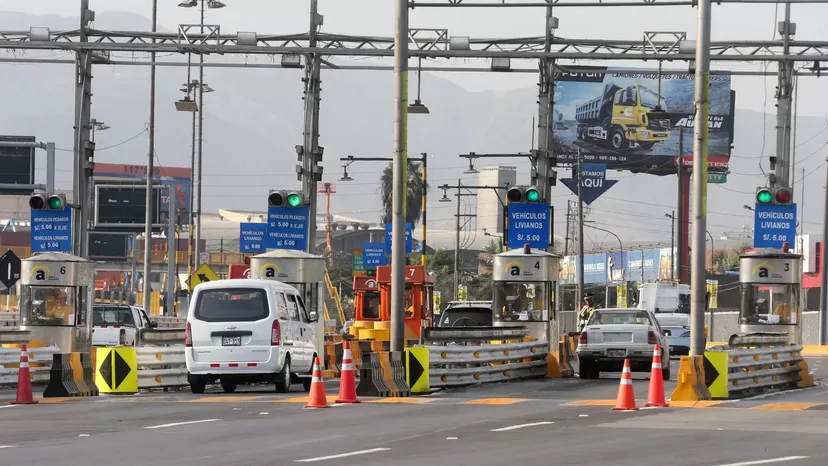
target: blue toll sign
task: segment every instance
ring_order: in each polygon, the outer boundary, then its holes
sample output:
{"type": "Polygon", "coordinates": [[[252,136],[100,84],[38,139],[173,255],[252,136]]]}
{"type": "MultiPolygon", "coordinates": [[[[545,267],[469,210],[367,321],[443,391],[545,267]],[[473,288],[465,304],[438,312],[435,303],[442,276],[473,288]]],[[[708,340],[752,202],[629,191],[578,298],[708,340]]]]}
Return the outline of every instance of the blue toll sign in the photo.
{"type": "Polygon", "coordinates": [[[241,253],[262,253],[266,251],[265,246],[265,238],[267,235],[267,223],[240,223],[240,238],[239,245],[241,253]]]}
{"type": "MultiPolygon", "coordinates": [[[[602,164],[588,163],[583,163],[581,176],[582,182],[582,188],[581,192],[583,201],[585,204],[589,205],[596,200],[604,193],[617,183],[617,180],[612,180],[606,179],[606,165],[602,164]]],[[[562,183],[566,186],[576,195],[578,195],[577,168],[573,168],[573,177],[570,179],[561,179],[562,183]]]]}
{"type": "Polygon", "coordinates": [[[306,250],[307,246],[308,229],[309,221],[309,206],[301,207],[268,207],[268,214],[267,235],[265,239],[265,249],[274,249],[306,250]]]}
{"type": "Polygon", "coordinates": [[[787,242],[791,247],[795,246],[797,208],[796,204],[784,205],[762,204],[755,204],[755,211],[754,238],[753,248],[781,248],[783,244],[787,242]]]}
{"type": "Polygon", "coordinates": [[[363,243],[362,254],[363,265],[366,270],[373,270],[378,266],[387,265],[387,257],[385,253],[385,243],[363,243]]]}
{"type": "Polygon", "coordinates": [[[532,249],[545,249],[549,247],[551,234],[551,209],[549,204],[541,203],[511,203],[508,207],[508,248],[513,249],[521,248],[528,243],[532,249]]]}
{"type": "Polygon", "coordinates": [[[33,253],[52,252],[72,252],[72,212],[70,207],[66,207],[63,211],[37,210],[31,210],[31,248],[33,253]]]}
{"type": "MultiPolygon", "coordinates": [[[[410,223],[406,223],[406,240],[405,253],[408,254],[412,253],[413,247],[413,225],[410,223]]],[[[392,224],[388,223],[386,227],[385,250],[388,255],[392,254],[392,224]]]]}

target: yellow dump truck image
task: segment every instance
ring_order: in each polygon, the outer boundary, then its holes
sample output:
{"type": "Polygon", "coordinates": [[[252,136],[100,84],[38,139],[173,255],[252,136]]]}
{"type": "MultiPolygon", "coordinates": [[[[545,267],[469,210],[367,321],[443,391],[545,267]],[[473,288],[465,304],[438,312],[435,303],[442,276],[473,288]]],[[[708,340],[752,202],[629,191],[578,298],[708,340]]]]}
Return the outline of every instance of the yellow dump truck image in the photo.
{"type": "Polygon", "coordinates": [[[613,84],[605,84],[602,95],[575,107],[577,124],[576,134],[578,139],[589,142],[614,150],[631,149],[636,148],[651,149],[656,143],[670,139],[670,120],[663,97],[641,84],[631,85],[623,88],[613,84]]]}

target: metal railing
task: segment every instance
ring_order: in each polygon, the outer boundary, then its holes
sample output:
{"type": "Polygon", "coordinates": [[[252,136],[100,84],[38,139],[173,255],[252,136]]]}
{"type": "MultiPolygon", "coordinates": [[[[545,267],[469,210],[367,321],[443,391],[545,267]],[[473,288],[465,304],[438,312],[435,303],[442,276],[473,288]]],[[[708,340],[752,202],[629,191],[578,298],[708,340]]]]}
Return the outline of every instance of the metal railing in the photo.
{"type": "MultiPolygon", "coordinates": [[[[61,351],[56,346],[46,347],[28,348],[27,350],[30,367],[29,368],[32,382],[43,383],[49,381],[49,373],[54,354],[58,354],[61,351]]],[[[19,365],[21,353],[21,348],[0,348],[0,385],[5,384],[16,384],[18,380],[19,365]]]]}
{"type": "Polygon", "coordinates": [[[522,379],[546,377],[548,370],[548,342],[541,340],[529,342],[497,344],[477,344],[465,346],[457,345],[440,346],[432,345],[419,345],[418,348],[427,348],[429,352],[429,380],[431,388],[441,388],[510,381],[522,379]]]}

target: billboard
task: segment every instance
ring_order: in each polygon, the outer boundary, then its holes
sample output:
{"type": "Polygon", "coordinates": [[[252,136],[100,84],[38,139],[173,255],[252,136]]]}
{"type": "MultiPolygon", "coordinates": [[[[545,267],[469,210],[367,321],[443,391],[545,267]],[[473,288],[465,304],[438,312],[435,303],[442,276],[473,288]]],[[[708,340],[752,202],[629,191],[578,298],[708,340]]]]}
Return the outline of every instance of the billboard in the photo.
{"type": "MultiPolygon", "coordinates": [[[[146,186],[138,185],[96,184],[94,188],[95,196],[94,223],[96,228],[115,228],[142,231],[144,227],[147,209],[146,196],[146,186]]],[[[162,195],[162,187],[154,187],[154,194],[150,208],[152,212],[151,219],[154,227],[162,227],[159,201],[162,195]]]]}
{"type": "MultiPolygon", "coordinates": [[[[692,155],[694,116],[694,75],[686,73],[662,72],[660,80],[656,73],[642,72],[627,68],[601,67],[567,67],[567,71],[555,74],[555,99],[552,149],[561,163],[576,163],[579,148],[584,162],[606,164],[609,169],[640,171],[662,175],[676,173],[680,134],[680,128],[684,128],[683,156],[692,155]]],[[[731,78],[729,74],[710,74],[709,157],[719,161],[714,169],[721,167],[721,159],[729,160],[733,136],[733,122],[735,94],[731,90],[731,78]]]]}
{"type": "Polygon", "coordinates": [[[627,281],[648,282],[656,281],[659,277],[660,258],[661,258],[660,249],[651,249],[653,250],[633,251],[627,252],[627,281]]]}
{"type": "MultiPolygon", "coordinates": [[[[192,174],[191,168],[177,167],[169,167],[155,166],[153,178],[158,184],[167,185],[173,185],[175,189],[176,206],[180,211],[179,221],[185,221],[188,217],[191,186],[190,181],[192,174]]],[[[136,165],[101,163],[95,163],[94,176],[97,181],[139,181],[146,182],[147,169],[146,165],[136,165]]],[[[160,208],[161,212],[168,212],[169,201],[167,193],[163,191],[160,208]]]]}
{"type": "MultiPolygon", "coordinates": [[[[35,149],[24,147],[0,147],[0,183],[5,184],[15,184],[30,185],[35,183],[35,149]]],[[[0,136],[0,141],[5,142],[35,142],[35,138],[27,136],[0,136]]],[[[34,191],[31,189],[8,189],[2,191],[0,194],[13,195],[30,195],[34,191]]]]}
{"type": "MultiPolygon", "coordinates": [[[[585,269],[584,278],[584,284],[616,284],[628,281],[637,282],[653,282],[659,279],[670,279],[671,259],[669,249],[658,249],[617,252],[602,254],[587,254],[584,258],[585,269]]],[[[578,256],[564,256],[561,261],[559,279],[562,284],[577,284],[578,256]]]]}

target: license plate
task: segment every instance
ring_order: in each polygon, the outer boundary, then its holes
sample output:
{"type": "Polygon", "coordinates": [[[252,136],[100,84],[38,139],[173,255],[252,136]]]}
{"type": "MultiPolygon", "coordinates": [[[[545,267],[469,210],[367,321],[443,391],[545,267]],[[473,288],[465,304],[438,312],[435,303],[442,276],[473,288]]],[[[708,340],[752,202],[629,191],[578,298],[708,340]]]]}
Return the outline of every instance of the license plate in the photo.
{"type": "Polygon", "coordinates": [[[626,350],[622,349],[610,349],[608,350],[607,351],[607,356],[610,357],[626,357],[626,350]]]}
{"type": "Polygon", "coordinates": [[[241,336],[236,336],[232,337],[222,337],[222,346],[240,346],[241,344],[241,336]]]}

